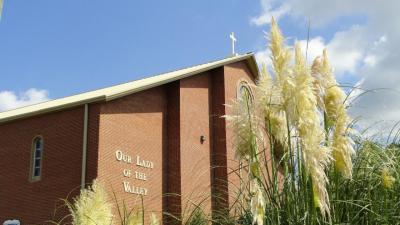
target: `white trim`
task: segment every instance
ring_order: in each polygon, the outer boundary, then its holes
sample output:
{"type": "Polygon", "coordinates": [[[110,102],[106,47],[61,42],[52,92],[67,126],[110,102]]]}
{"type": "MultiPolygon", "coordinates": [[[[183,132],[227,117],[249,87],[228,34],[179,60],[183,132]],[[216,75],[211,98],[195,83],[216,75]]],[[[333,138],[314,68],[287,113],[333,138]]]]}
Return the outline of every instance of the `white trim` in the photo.
{"type": "Polygon", "coordinates": [[[258,77],[258,68],[253,53],[246,53],[248,54],[239,55],[191,67],[163,74],[118,85],[67,97],[37,104],[3,112],[0,112],[0,124],[18,119],[25,118],[46,113],[58,111],[89,103],[104,101],[110,101],[119,98],[141,91],[145,90],[191,76],[207,71],[229,64],[245,60],[247,61],[250,69],[253,73],[255,77],[258,77]]]}

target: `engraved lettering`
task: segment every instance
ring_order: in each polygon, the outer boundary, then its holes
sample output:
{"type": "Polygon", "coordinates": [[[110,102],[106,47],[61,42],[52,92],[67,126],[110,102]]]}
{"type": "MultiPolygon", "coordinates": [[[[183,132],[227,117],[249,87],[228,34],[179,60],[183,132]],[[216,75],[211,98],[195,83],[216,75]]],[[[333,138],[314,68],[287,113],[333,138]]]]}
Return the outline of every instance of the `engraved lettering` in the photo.
{"type": "Polygon", "coordinates": [[[147,179],[147,177],[145,173],[140,173],[142,172],[135,171],[135,177],[136,179],[146,181],[147,179]]]}
{"type": "Polygon", "coordinates": [[[123,171],[123,175],[126,177],[131,177],[131,170],[127,169],[124,169],[123,171]]]}
{"type": "Polygon", "coordinates": [[[141,159],[140,156],[137,156],[136,159],[136,165],[141,167],[153,169],[154,167],[154,166],[153,162],[146,160],[141,159]]]}
{"type": "Polygon", "coordinates": [[[126,181],[123,182],[125,192],[134,194],[139,195],[147,196],[146,195],[148,194],[148,190],[146,188],[134,186],[135,185],[130,185],[130,183],[126,181]]]}
{"type": "Polygon", "coordinates": [[[125,180],[123,183],[125,192],[126,192],[130,193],[131,191],[131,185],[130,187],[129,182],[125,182],[125,180]]]}
{"type": "Polygon", "coordinates": [[[123,153],[122,151],[118,150],[119,151],[115,151],[117,152],[115,153],[117,161],[122,161],[126,163],[130,163],[128,164],[132,163],[132,157],[123,153]]]}

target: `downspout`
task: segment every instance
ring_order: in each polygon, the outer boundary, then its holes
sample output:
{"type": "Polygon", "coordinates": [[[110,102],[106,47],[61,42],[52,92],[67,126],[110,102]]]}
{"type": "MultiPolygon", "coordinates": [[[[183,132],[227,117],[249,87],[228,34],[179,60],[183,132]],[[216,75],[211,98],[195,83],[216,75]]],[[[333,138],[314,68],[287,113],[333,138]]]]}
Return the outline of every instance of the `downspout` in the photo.
{"type": "Polygon", "coordinates": [[[81,181],[81,189],[83,189],[85,188],[86,180],[86,172],[87,154],[87,149],[88,123],[88,110],[89,108],[87,103],[86,102],[84,109],[84,124],[83,137],[82,156],[82,162],[81,181]]]}

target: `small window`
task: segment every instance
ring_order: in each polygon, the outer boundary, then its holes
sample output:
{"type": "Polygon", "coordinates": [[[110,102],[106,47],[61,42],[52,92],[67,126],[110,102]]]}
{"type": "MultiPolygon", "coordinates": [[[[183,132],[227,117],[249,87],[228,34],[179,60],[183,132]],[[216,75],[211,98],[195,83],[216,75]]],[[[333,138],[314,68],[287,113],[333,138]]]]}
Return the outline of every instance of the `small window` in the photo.
{"type": "Polygon", "coordinates": [[[42,170],[42,166],[43,146],[43,138],[41,137],[37,137],[33,139],[32,150],[31,170],[31,180],[34,181],[40,180],[42,170]]]}

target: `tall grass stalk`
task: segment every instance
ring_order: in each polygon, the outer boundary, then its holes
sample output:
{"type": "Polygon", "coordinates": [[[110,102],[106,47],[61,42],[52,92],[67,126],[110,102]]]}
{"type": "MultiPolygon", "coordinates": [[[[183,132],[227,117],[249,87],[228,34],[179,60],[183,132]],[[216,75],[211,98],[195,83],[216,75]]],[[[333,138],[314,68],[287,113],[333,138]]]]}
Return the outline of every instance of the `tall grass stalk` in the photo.
{"type": "MultiPolygon", "coordinates": [[[[399,224],[400,206],[399,184],[400,152],[398,146],[384,146],[365,139],[352,129],[353,122],[347,114],[347,96],[335,79],[325,50],[311,65],[307,65],[300,46],[296,43],[294,59],[276,23],[272,18],[271,31],[269,36],[272,65],[271,71],[264,65],[259,79],[255,88],[254,98],[245,93],[235,102],[232,114],[225,116],[235,131],[236,149],[238,160],[242,161],[247,175],[240,178],[248,185],[242,185],[240,192],[246,196],[233,217],[241,224],[308,224],[399,224]]],[[[400,132],[392,132],[396,139],[400,132]]]]}

